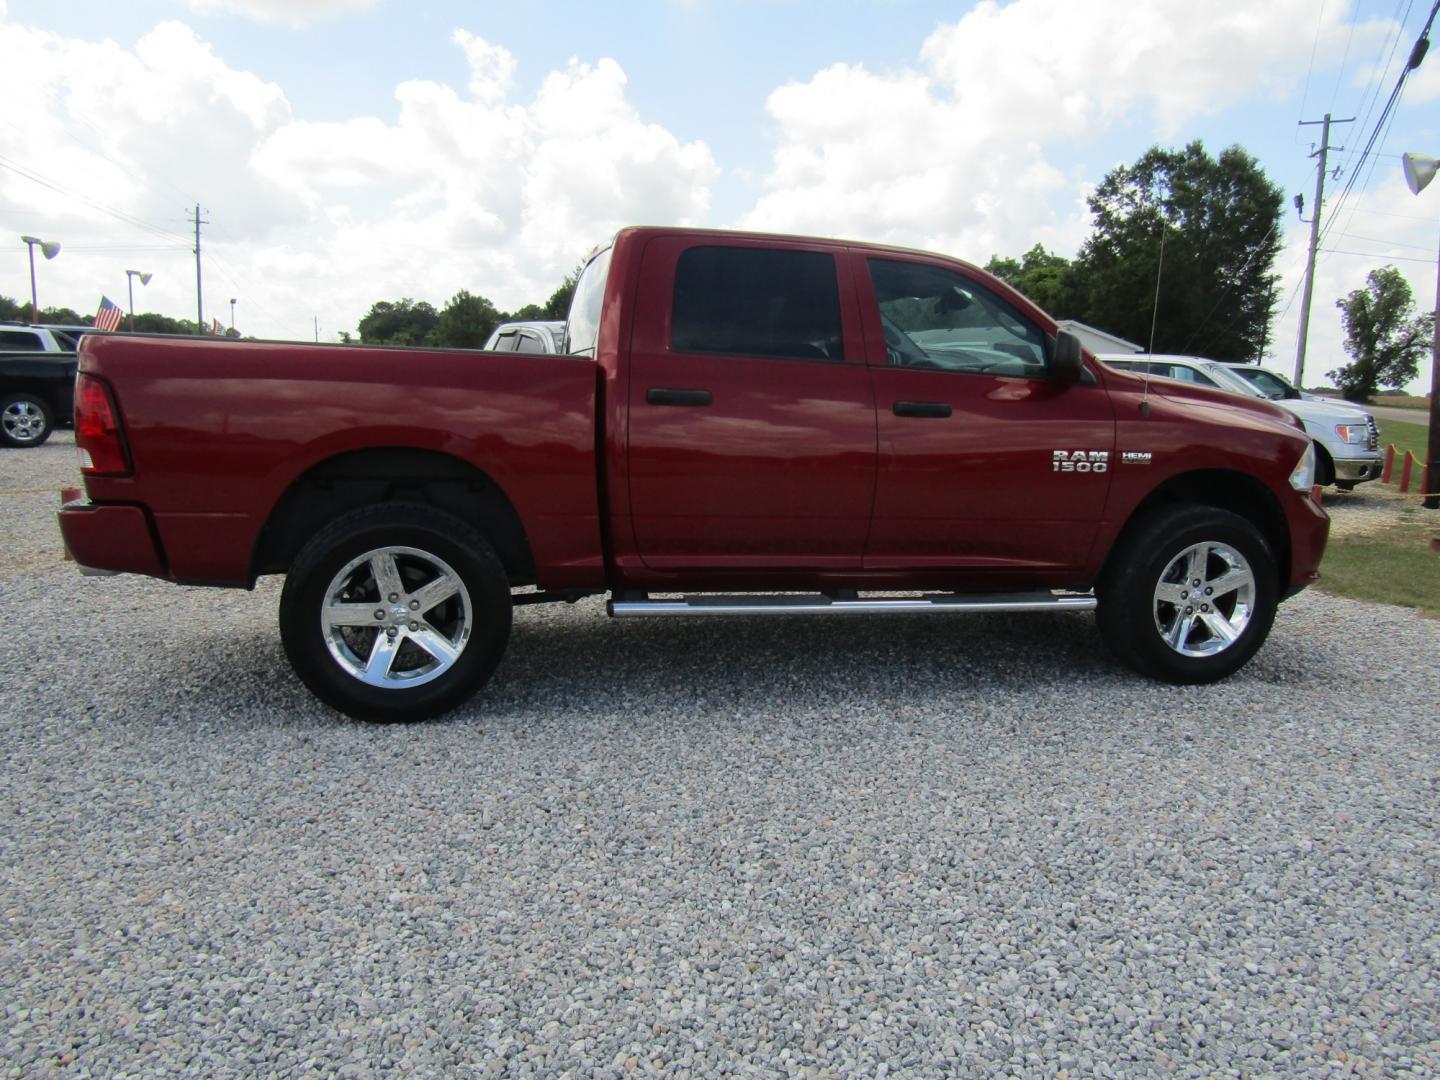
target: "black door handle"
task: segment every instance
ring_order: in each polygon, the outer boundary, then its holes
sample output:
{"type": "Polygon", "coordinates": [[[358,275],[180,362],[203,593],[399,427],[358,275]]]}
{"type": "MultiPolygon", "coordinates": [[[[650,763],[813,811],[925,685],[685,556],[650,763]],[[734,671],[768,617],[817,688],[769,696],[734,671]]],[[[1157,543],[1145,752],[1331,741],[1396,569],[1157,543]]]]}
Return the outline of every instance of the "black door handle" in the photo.
{"type": "Polygon", "coordinates": [[[679,389],[649,388],[646,393],[646,402],[653,405],[702,406],[709,405],[712,400],[711,392],[703,389],[679,389]]]}
{"type": "Polygon", "coordinates": [[[896,401],[893,405],[893,414],[902,417],[935,418],[946,418],[952,416],[952,408],[948,403],[930,402],[896,401]]]}

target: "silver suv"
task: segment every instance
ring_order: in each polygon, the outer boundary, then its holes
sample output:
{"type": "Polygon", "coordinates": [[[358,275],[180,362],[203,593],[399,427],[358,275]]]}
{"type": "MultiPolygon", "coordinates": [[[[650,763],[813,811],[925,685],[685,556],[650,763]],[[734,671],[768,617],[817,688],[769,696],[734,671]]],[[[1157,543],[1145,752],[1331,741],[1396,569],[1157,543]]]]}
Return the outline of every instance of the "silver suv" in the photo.
{"type": "Polygon", "coordinates": [[[1267,399],[1299,418],[1316,445],[1316,481],[1323,485],[1333,484],[1344,490],[1352,490],[1358,483],[1376,479],[1381,475],[1383,460],[1378,448],[1378,430],[1371,413],[1351,403],[1336,403],[1299,398],[1271,399],[1270,395],[1235,372],[1233,366],[1199,357],[1140,354],[1116,354],[1097,357],[1104,363],[1117,369],[1188,382],[1247,396],[1267,399]]]}

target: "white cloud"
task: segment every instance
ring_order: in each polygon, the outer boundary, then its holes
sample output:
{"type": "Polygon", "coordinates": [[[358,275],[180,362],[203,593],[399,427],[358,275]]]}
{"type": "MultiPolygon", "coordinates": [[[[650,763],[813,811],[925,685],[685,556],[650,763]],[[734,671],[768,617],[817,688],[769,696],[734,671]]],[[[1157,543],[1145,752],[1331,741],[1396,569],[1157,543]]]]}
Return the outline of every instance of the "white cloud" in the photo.
{"type": "MultiPolygon", "coordinates": [[[[397,85],[395,114],[321,123],[296,115],[281,88],[227,63],[182,23],[166,22],[145,35],[133,50],[0,23],[0,53],[16,60],[0,70],[0,93],[19,137],[8,154],[72,193],[57,192],[8,170],[0,170],[0,197],[34,233],[63,241],[66,251],[42,271],[42,303],[68,303],[87,312],[102,292],[124,296],[126,266],[155,270],[156,278],[137,300],[142,307],[186,316],[194,310],[194,273],[184,213],[200,200],[210,223],[204,230],[206,317],[237,295],[239,328],[264,335],[309,337],[312,312],[328,334],[354,326],[373,301],[408,295],[442,305],[460,287],[489,297],[503,308],[544,300],[593,244],[633,220],[700,222],[718,171],[705,143],[682,143],[663,127],[645,122],[627,98],[625,74],[614,60],[571,64],[546,78],[531,101],[514,98],[511,53],[465,31],[452,36],[470,63],[464,91],[430,80],[397,85]],[[168,241],[98,211],[95,204],[163,229],[168,241]]],[[[22,246],[19,255],[0,249],[0,293],[29,293],[22,246]]]]}
{"type": "MultiPolygon", "coordinates": [[[[1017,254],[1038,242],[1068,252],[1085,232],[1086,216],[1075,197],[1092,178],[1065,177],[1050,159],[1067,155],[1114,125],[1147,116],[1162,139],[1177,136],[1189,122],[1255,95],[1278,95],[1307,61],[1313,40],[1294,28],[1314,25],[1313,0],[1272,0],[1266,4],[1196,5],[1190,0],[1119,4],[1096,0],[1018,0],[1005,6],[986,0],[954,23],[940,26],[925,42],[915,68],[881,74],[857,65],[837,65],[772,92],[766,106],[777,128],[777,146],[764,192],[743,223],[767,229],[831,232],[936,247],[983,260],[993,253],[1017,254]]],[[[1321,24],[1317,50],[1322,59],[1344,45],[1343,11],[1333,5],[1321,24]]],[[[1361,23],[1354,37],[1357,52],[1381,29],[1378,24],[1361,23]]]]}
{"type": "Polygon", "coordinates": [[[376,0],[187,0],[187,6],[197,14],[208,15],[221,14],[236,15],[267,23],[277,23],[297,27],[306,25],[314,21],[372,7],[376,0]]]}

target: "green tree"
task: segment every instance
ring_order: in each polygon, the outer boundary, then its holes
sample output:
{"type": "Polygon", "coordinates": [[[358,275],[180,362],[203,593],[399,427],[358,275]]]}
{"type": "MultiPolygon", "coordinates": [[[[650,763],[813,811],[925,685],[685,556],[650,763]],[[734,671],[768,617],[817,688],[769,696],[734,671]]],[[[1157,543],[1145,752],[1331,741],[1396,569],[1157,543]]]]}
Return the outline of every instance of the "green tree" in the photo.
{"type": "Polygon", "coordinates": [[[551,294],[538,318],[552,320],[563,320],[567,318],[575,289],[584,265],[580,263],[564,280],[560,286],[551,294]]]}
{"type": "Polygon", "coordinates": [[[1070,313],[1062,310],[1069,302],[1068,293],[1073,291],[1071,262],[1062,256],[1049,252],[1041,244],[1037,244],[1020,259],[992,257],[984,268],[1017,289],[1048,313],[1064,318],[1070,313]]]}
{"type": "Polygon", "coordinates": [[[1405,277],[1392,265],[1369,272],[1364,288],[1354,290],[1344,299],[1336,301],[1345,333],[1345,347],[1353,362],[1328,373],[1347,400],[1366,403],[1381,386],[1398,388],[1417,376],[1419,361],[1430,348],[1433,337],[1434,313],[1416,314],[1412,291],[1405,277]]]}
{"type": "MultiPolygon", "coordinates": [[[[88,324],[92,321],[90,317],[83,317],[68,307],[40,308],[38,322],[46,324],[75,325],[88,324]]],[[[31,307],[28,301],[12,299],[0,294],[0,321],[29,323],[31,319],[31,307]]]]}
{"type": "Polygon", "coordinates": [[[1254,158],[1235,145],[1213,158],[1197,140],[1179,151],[1152,147],[1132,165],[1112,169],[1088,201],[1096,223],[1073,265],[1076,318],[1137,342],[1150,342],[1153,312],[1156,352],[1198,353],[1225,361],[1253,360],[1265,337],[1273,310],[1273,263],[1281,247],[1282,191],[1267,179],[1254,158]],[[1156,304],[1157,271],[1161,269],[1163,236],[1163,267],[1156,304]]]}
{"type": "Polygon", "coordinates": [[[502,317],[491,301],[461,289],[440,313],[434,330],[430,336],[430,343],[444,347],[481,348],[502,317]]]}
{"type": "Polygon", "coordinates": [[[379,301],[374,304],[367,315],[361,319],[358,327],[361,341],[367,344],[422,345],[427,343],[438,322],[439,316],[433,306],[424,301],[416,302],[408,297],[397,301],[379,301]]]}
{"type": "MultiPolygon", "coordinates": [[[[135,332],[140,333],[177,335],[195,335],[197,331],[195,322],[189,320],[177,319],[157,313],[142,312],[135,315],[135,332]]],[[[128,320],[121,323],[123,327],[128,327],[128,320]]]]}

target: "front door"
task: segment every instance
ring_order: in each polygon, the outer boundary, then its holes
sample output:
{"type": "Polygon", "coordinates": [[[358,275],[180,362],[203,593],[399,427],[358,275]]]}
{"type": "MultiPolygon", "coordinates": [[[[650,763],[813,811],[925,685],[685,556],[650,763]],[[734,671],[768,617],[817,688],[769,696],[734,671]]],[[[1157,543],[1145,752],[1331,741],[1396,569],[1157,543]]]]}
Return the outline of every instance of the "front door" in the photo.
{"type": "Polygon", "coordinates": [[[864,560],[866,569],[961,569],[980,572],[1062,572],[1085,565],[1106,497],[1114,455],[1115,423],[1109,396],[1093,380],[1065,386],[1049,379],[1048,365],[1053,345],[1045,329],[1010,301],[961,268],[897,257],[856,257],[876,401],[879,445],[874,521],[864,560]]]}

